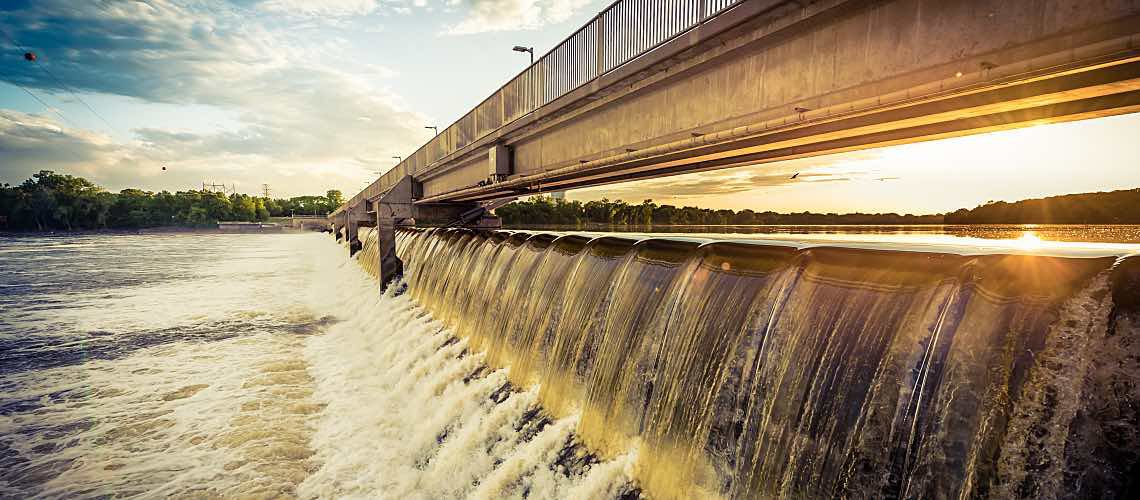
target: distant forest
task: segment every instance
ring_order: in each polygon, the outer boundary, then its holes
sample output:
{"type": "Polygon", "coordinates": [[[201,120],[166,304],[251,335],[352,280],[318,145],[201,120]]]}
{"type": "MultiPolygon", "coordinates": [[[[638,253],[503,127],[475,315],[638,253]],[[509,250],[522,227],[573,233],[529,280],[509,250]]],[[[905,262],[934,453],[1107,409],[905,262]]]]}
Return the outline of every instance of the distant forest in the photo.
{"type": "Polygon", "coordinates": [[[16,186],[0,184],[0,229],[37,231],[60,230],[124,229],[163,226],[202,226],[215,224],[219,221],[266,221],[272,216],[288,216],[292,213],[322,215],[330,212],[344,202],[341,191],[332,190],[324,196],[304,196],[287,199],[272,199],[237,193],[228,195],[219,192],[191,190],[172,193],[167,191],[153,192],[136,189],[125,189],[117,193],[109,192],[82,178],[44,170],[16,186]]]}
{"type": "Polygon", "coordinates": [[[569,201],[541,196],[511,203],[495,210],[507,226],[541,225],[576,225],[589,224],[612,225],[846,225],[873,224],[901,225],[916,224],[1140,224],[1140,189],[1118,191],[1067,195],[1013,202],[992,201],[972,209],[962,209],[946,214],[920,215],[889,213],[850,213],[846,214],[805,212],[784,214],[771,211],[758,212],[748,209],[737,211],[724,209],[714,210],[688,206],[656,205],[651,199],[635,205],[620,200],[614,201],[604,200],[587,202],[569,201]]]}
{"type": "MultiPolygon", "coordinates": [[[[962,209],[946,214],[920,215],[888,213],[882,214],[790,213],[786,214],[769,211],[710,209],[687,206],[659,205],[650,200],[634,205],[623,201],[568,201],[541,196],[508,204],[495,210],[507,226],[542,225],[728,225],[993,224],[1140,224],[1140,189],[1076,194],[1012,202],[992,201],[972,209],[962,209]]],[[[323,196],[306,196],[278,199],[205,191],[152,192],[135,189],[109,192],[82,178],[48,171],[41,171],[19,185],[0,184],[0,230],[69,230],[124,229],[163,226],[206,226],[221,221],[264,221],[277,216],[327,214],[341,205],[345,199],[340,191],[330,190],[323,196]]]]}
{"type": "Polygon", "coordinates": [[[1107,192],[1073,194],[1012,202],[992,201],[972,209],[961,209],[944,215],[945,224],[990,224],[1011,223],[1034,224],[1140,224],[1140,188],[1107,192]]]}
{"type": "Polygon", "coordinates": [[[657,205],[650,199],[635,205],[619,200],[613,201],[605,200],[584,202],[563,200],[539,196],[522,201],[513,202],[497,209],[495,213],[502,218],[504,225],[568,225],[591,224],[622,225],[764,225],[787,224],[942,224],[942,215],[856,214],[825,214],[805,212],[801,213],[783,214],[770,211],[758,212],[748,209],[737,211],[725,209],[717,210],[687,206],[657,205]]]}

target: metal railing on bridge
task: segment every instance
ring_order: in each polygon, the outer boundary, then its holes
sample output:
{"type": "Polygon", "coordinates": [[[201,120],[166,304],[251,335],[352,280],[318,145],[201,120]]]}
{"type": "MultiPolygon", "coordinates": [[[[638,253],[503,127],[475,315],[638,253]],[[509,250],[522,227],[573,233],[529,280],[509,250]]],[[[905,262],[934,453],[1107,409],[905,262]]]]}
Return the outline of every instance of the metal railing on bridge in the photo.
{"type": "Polygon", "coordinates": [[[404,176],[421,172],[438,160],[478,140],[492,132],[652,50],[744,0],[617,0],[470,111],[346,203],[351,206],[384,193],[404,176]]]}

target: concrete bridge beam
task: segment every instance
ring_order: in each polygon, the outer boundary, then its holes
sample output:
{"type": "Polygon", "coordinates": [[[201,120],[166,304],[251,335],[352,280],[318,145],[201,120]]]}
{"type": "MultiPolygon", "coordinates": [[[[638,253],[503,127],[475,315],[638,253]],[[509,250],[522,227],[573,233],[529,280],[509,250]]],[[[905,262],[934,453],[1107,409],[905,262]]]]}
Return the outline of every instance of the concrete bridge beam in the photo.
{"type": "MultiPolygon", "coordinates": [[[[1092,2],[1085,0],[819,0],[807,2],[759,0],[743,2],[696,28],[518,118],[463,144],[432,142],[447,154],[403,165],[425,185],[419,203],[487,200],[507,195],[524,195],[731,167],[1137,111],[1140,100],[1140,3],[1134,1],[1092,2]]],[[[484,116],[485,107],[513,96],[508,86],[502,98],[486,100],[471,116],[484,116]]],[[[590,53],[576,53],[579,64],[589,63],[590,53]]],[[[466,133],[474,125],[459,123],[456,130],[466,133]]]]}

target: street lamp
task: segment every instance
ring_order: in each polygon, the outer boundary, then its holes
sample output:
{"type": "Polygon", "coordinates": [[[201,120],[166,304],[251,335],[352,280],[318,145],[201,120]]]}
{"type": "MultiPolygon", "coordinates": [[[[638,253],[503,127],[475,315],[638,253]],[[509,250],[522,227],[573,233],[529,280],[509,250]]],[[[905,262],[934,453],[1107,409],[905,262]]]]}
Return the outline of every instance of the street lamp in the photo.
{"type": "Polygon", "coordinates": [[[439,134],[438,129],[436,126],[426,126],[423,128],[433,130],[435,136],[439,134]]]}
{"type": "Polygon", "coordinates": [[[397,159],[398,163],[403,161],[402,157],[400,156],[394,156],[391,158],[396,159],[397,159]]]}
{"type": "Polygon", "coordinates": [[[533,65],[534,61],[534,54],[533,47],[514,46],[512,50],[518,52],[526,52],[530,54],[530,64],[533,65]]]}

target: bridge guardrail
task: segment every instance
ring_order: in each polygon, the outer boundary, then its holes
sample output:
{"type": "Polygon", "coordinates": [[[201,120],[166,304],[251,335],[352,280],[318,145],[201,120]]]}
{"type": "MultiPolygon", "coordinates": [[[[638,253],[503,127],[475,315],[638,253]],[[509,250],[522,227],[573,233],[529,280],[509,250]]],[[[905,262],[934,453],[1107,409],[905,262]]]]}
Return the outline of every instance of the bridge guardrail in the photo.
{"type": "Polygon", "coordinates": [[[463,116],[348,201],[345,206],[351,206],[384,193],[404,176],[423,172],[436,161],[472,143],[533,111],[656,48],[744,0],[617,0],[463,116]]]}

